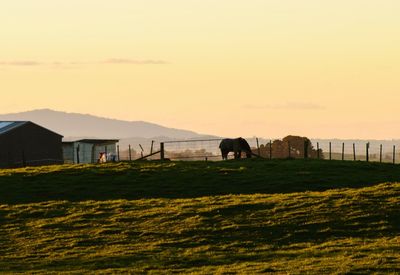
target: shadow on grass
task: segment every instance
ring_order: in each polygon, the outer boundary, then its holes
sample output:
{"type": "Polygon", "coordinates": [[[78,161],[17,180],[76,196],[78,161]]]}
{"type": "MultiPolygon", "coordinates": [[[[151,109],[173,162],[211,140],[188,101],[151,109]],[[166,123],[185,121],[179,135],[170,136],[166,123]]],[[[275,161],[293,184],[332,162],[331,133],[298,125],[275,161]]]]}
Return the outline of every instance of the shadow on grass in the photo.
{"type": "Polygon", "coordinates": [[[302,192],[307,191],[324,191],[329,189],[346,188],[358,188],[373,185],[384,182],[400,181],[400,167],[396,165],[375,163],[303,160],[243,160],[239,161],[215,162],[158,162],[122,163],[110,165],[60,166],[53,168],[42,168],[37,171],[34,167],[24,171],[15,172],[11,170],[0,175],[0,204],[14,204],[60,200],[76,201],[93,200],[105,200],[126,199],[131,200],[145,198],[190,198],[219,195],[265,193],[263,194],[302,192]]]}

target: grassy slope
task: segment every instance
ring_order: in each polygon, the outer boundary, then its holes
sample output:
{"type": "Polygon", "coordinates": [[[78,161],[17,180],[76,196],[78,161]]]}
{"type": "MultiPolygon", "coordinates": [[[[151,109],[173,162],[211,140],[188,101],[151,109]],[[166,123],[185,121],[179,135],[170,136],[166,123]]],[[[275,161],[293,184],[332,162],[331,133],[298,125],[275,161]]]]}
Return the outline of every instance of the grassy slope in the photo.
{"type": "Polygon", "coordinates": [[[234,161],[224,162],[205,162],[127,163],[101,165],[59,166],[13,170],[0,170],[0,203],[15,204],[56,200],[67,200],[71,201],[94,200],[157,198],[191,198],[217,195],[267,193],[267,194],[312,191],[321,191],[338,188],[356,188],[370,186],[379,183],[400,181],[400,167],[389,164],[366,163],[362,162],[320,161],[285,160],[270,161],[244,160],[238,162],[234,161]]]}
{"type": "Polygon", "coordinates": [[[297,273],[308,272],[318,273],[369,272],[400,272],[400,238],[398,234],[400,226],[400,183],[383,183],[400,181],[399,166],[381,164],[305,161],[233,161],[221,163],[190,162],[186,163],[143,163],[94,166],[62,166],[15,170],[0,170],[0,271],[43,272],[75,271],[79,273],[90,271],[172,271],[209,273],[235,271],[248,273],[273,271],[297,273]]]}

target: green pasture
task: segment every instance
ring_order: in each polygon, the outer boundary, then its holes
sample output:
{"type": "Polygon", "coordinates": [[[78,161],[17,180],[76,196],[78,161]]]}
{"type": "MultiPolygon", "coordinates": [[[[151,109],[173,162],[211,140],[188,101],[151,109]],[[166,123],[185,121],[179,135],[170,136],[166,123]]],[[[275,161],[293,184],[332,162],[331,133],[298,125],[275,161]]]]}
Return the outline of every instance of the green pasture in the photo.
{"type": "Polygon", "coordinates": [[[144,273],[227,274],[231,273],[324,274],[400,273],[400,176],[400,166],[388,164],[356,162],[301,160],[242,160],[222,162],[142,162],[95,165],[69,165],[9,170],[0,170],[0,273],[144,273]]]}

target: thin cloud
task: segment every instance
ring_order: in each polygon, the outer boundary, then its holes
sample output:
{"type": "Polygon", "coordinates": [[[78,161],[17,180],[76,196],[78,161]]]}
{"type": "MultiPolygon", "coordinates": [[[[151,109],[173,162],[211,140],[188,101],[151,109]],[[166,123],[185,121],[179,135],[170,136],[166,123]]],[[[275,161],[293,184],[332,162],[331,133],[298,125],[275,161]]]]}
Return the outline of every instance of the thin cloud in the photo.
{"type": "Polygon", "coordinates": [[[0,64],[0,66],[36,66],[45,65],[45,63],[44,63],[33,61],[23,60],[25,61],[15,61],[5,62],[1,61],[0,64]]]}
{"type": "Polygon", "coordinates": [[[57,61],[49,62],[41,62],[28,60],[10,61],[0,61],[0,66],[4,67],[9,66],[22,67],[45,66],[58,67],[69,66],[96,65],[160,65],[169,64],[168,62],[161,60],[153,60],[149,59],[143,60],[128,59],[120,58],[112,58],[102,61],[92,61],[86,62],[82,61],[66,62],[57,61]]]}
{"type": "Polygon", "coordinates": [[[325,107],[317,104],[305,102],[286,102],[288,103],[280,104],[265,104],[261,105],[249,104],[244,106],[244,108],[249,109],[258,110],[262,109],[283,110],[318,110],[325,109],[325,107]]]}
{"type": "Polygon", "coordinates": [[[143,65],[159,65],[168,64],[168,62],[161,60],[141,60],[125,59],[113,58],[105,61],[103,62],[106,64],[124,64],[143,65]]]}

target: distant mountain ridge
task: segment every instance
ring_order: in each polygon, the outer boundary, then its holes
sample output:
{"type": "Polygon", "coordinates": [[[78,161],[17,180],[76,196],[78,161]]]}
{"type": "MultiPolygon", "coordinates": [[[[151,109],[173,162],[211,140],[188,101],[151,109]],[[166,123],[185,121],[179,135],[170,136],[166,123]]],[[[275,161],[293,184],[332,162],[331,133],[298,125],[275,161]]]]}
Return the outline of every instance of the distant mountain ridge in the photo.
{"type": "MultiPolygon", "coordinates": [[[[56,111],[48,109],[37,110],[18,113],[0,115],[0,121],[31,121],[60,134],[64,136],[64,140],[73,140],[85,138],[97,138],[120,139],[120,147],[126,150],[130,144],[134,150],[140,151],[140,143],[145,149],[147,153],[153,140],[159,146],[160,141],[182,140],[191,139],[213,139],[222,137],[210,135],[203,135],[192,131],[165,127],[157,124],[141,121],[126,121],[99,117],[87,114],[71,113],[56,111]]],[[[367,142],[371,142],[371,153],[376,153],[381,143],[385,151],[391,152],[394,144],[399,147],[400,140],[376,140],[326,139],[310,138],[314,147],[317,147],[317,141],[322,149],[327,153],[329,146],[329,142],[332,142],[332,152],[341,152],[343,142],[346,146],[346,150],[350,150],[354,142],[358,151],[363,152],[367,142]]],[[[255,137],[245,137],[252,147],[256,147],[257,142],[255,137]]],[[[259,137],[259,144],[267,144],[271,138],[265,138],[259,137]]],[[[186,145],[180,145],[183,149],[186,145]]]]}
{"type": "Polygon", "coordinates": [[[146,138],[163,137],[177,139],[185,139],[201,137],[204,136],[192,131],[165,127],[157,124],[141,121],[126,121],[106,118],[85,114],[61,112],[48,109],[42,109],[25,112],[0,115],[0,121],[11,121],[16,120],[31,121],[58,133],[62,135],[66,138],[71,137],[110,138],[122,139],[135,137],[146,138]]]}

